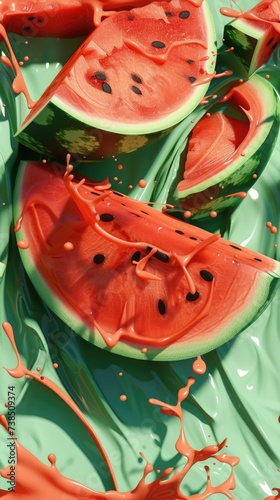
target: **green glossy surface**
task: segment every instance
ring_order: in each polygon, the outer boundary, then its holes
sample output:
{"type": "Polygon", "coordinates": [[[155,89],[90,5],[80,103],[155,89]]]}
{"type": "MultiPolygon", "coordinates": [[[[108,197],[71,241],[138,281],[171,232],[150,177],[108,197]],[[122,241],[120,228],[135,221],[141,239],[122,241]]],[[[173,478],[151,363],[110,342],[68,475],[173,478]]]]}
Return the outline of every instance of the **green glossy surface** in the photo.
{"type": "MultiPolygon", "coordinates": [[[[147,401],[151,397],[174,404],[178,390],[192,373],[192,360],[159,363],[135,361],[102,351],[81,339],[48,310],[27,279],[19,258],[12,227],[11,198],[14,175],[17,165],[15,158],[16,150],[10,127],[27,112],[22,97],[15,99],[10,89],[9,72],[1,66],[0,93],[2,101],[10,105],[2,109],[1,121],[0,192],[0,309],[1,321],[9,321],[13,326],[18,347],[23,360],[33,371],[39,365],[43,373],[65,389],[80,406],[109,453],[121,491],[133,488],[142,475],[144,465],[138,456],[141,450],[157,469],[182,464],[183,458],[176,453],[174,442],[178,435],[178,420],[162,414],[147,401]],[[118,397],[122,394],[127,394],[127,401],[122,403],[118,397]],[[51,362],[58,362],[59,368],[55,371],[51,362]]],[[[240,463],[235,469],[236,487],[232,494],[235,500],[262,500],[280,485],[279,468],[280,433],[278,417],[280,412],[279,377],[280,296],[278,292],[269,307],[252,325],[232,341],[204,356],[207,366],[206,374],[198,378],[189,398],[183,405],[187,433],[192,446],[200,447],[228,439],[227,454],[240,456],[240,463]]],[[[0,401],[4,413],[8,384],[15,383],[17,398],[17,438],[45,464],[49,453],[55,453],[60,472],[81,482],[96,490],[104,490],[112,487],[108,472],[83,426],[61,400],[41,385],[21,379],[13,380],[4,369],[0,368],[0,401]]],[[[78,168],[95,177],[119,175],[122,185],[115,181],[118,188],[144,200],[153,199],[164,203],[172,190],[178,169],[180,154],[191,126],[190,119],[198,120],[202,111],[198,110],[196,114],[177,127],[161,145],[153,146],[140,154],[111,160],[101,165],[83,165],[78,168]],[[141,190],[136,184],[140,177],[147,180],[147,187],[141,190]],[[117,171],[116,165],[123,162],[123,171],[117,171]],[[135,185],[133,189],[127,189],[129,184],[135,185]]],[[[225,236],[236,242],[275,258],[279,259],[279,232],[273,236],[265,225],[269,219],[276,227],[279,223],[280,199],[280,178],[279,169],[280,143],[279,138],[276,147],[265,171],[231,218],[226,216],[217,222],[225,231],[225,236]]],[[[55,61],[47,65],[47,57],[63,61],[63,50],[57,54],[54,42],[33,40],[29,44],[30,63],[24,67],[35,99],[42,89],[42,82],[52,78],[57,70],[55,61]],[[32,50],[39,54],[42,47],[43,64],[32,64],[32,50]]],[[[182,490],[185,494],[193,494],[204,488],[205,472],[202,463],[185,481],[182,490]]],[[[9,342],[1,331],[0,348],[0,367],[14,367],[16,363],[15,356],[9,342]]],[[[279,47],[260,73],[269,75],[279,93],[279,75],[280,53],[279,47]]],[[[218,12],[219,7],[229,5],[229,1],[218,0],[213,8],[218,31],[218,39],[221,40],[223,19],[218,12]]],[[[0,467],[6,466],[6,434],[0,429],[4,452],[0,456],[0,467]]],[[[215,481],[220,482],[224,476],[224,468],[217,463],[214,469],[215,481]]],[[[255,5],[252,0],[246,2],[246,8],[255,5]]],[[[221,59],[223,65],[230,55],[226,54],[221,59]]],[[[7,483],[1,478],[0,489],[7,483]]],[[[20,157],[26,156],[26,151],[20,151],[20,157]]],[[[217,494],[213,499],[221,500],[222,496],[217,494]]],[[[221,85],[221,81],[216,80],[213,85],[221,85]]]]}

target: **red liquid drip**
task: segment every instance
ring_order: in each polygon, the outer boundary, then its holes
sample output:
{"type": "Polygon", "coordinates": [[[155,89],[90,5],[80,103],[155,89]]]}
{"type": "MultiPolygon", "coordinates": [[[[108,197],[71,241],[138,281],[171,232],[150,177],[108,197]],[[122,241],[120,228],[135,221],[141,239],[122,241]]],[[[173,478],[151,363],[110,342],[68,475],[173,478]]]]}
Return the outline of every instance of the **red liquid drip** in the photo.
{"type": "MultiPolygon", "coordinates": [[[[214,494],[222,494],[233,500],[230,491],[235,488],[235,482],[233,469],[240,460],[236,457],[231,457],[224,453],[219,453],[226,444],[226,440],[219,444],[210,445],[199,450],[193,449],[187,440],[184,422],[184,416],[181,404],[188,396],[191,388],[195,382],[194,377],[189,377],[187,384],[178,391],[177,405],[171,405],[155,399],[151,399],[150,403],[161,407],[162,413],[177,417],[180,422],[180,429],[179,436],[175,444],[176,450],[188,459],[186,464],[181,471],[173,471],[172,467],[165,469],[160,476],[150,483],[146,483],[146,478],[153,471],[153,467],[140,451],[140,455],[146,462],[141,480],[132,491],[124,492],[115,491],[97,492],[78,482],[62,475],[56,467],[56,457],[52,452],[48,456],[49,466],[41,462],[15,439],[14,443],[17,455],[16,474],[16,486],[13,495],[14,500],[25,498],[29,500],[37,500],[41,498],[64,498],[68,500],[114,500],[150,500],[154,498],[161,498],[165,500],[185,500],[189,499],[180,490],[180,484],[191,468],[197,463],[213,458],[221,463],[229,464],[231,470],[227,479],[220,485],[212,485],[210,468],[205,466],[206,476],[206,482],[205,491],[195,495],[197,500],[203,500],[214,494]],[[171,478],[167,476],[174,472],[171,478]]],[[[3,327],[14,349],[17,360],[17,366],[13,369],[6,369],[13,378],[20,378],[25,375],[30,377],[46,386],[60,397],[72,408],[89,431],[91,436],[97,443],[97,438],[73,401],[54,383],[46,377],[42,381],[39,375],[28,370],[24,365],[19,355],[15,342],[11,325],[3,322],[3,327]]],[[[194,365],[202,374],[204,369],[201,358],[197,358],[194,365]]],[[[3,478],[9,479],[10,468],[6,467],[0,471],[3,478]]],[[[0,423],[8,432],[8,422],[3,414],[0,418],[0,423]]],[[[11,493],[2,491],[0,494],[1,498],[6,498],[11,493]]]]}
{"type": "Polygon", "coordinates": [[[14,92],[18,94],[22,92],[26,99],[28,108],[30,109],[34,106],[34,102],[31,98],[26,85],[23,78],[20,68],[20,66],[16,58],[11,45],[8,38],[5,28],[0,24],[0,35],[4,40],[8,48],[11,57],[11,61],[5,56],[0,59],[9,67],[13,68],[15,72],[15,76],[12,87],[14,92]]]}

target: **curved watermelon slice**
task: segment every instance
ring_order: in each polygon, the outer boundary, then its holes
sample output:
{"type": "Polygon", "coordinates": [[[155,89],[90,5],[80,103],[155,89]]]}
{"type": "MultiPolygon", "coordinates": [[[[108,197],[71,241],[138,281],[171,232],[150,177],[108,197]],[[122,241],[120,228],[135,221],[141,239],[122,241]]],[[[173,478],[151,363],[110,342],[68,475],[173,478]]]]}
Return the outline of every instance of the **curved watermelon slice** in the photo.
{"type": "Polygon", "coordinates": [[[69,152],[74,159],[91,160],[134,151],[160,136],[189,114],[199,103],[203,97],[215,70],[214,26],[206,0],[199,7],[189,0],[157,1],[141,8],[120,12],[102,22],[75,53],[36,104],[22,125],[16,136],[21,143],[42,154],[64,160],[69,152]]]}
{"type": "Polygon", "coordinates": [[[100,347],[110,349],[116,353],[136,358],[161,360],[187,358],[207,352],[227,341],[246,327],[265,309],[280,281],[280,266],[278,262],[222,239],[218,234],[212,234],[168,216],[147,205],[111,190],[107,182],[96,186],[90,181],[77,183],[74,179],[69,165],[63,179],[63,168],[56,163],[22,162],[16,183],[15,200],[16,234],[23,263],[35,287],[50,308],[82,337],[100,347]]]}
{"type": "Polygon", "coordinates": [[[274,50],[280,42],[280,4],[279,0],[263,0],[248,12],[241,10],[237,12],[227,8],[220,9],[222,13],[231,17],[236,17],[236,19],[225,26],[224,33],[224,39],[226,46],[234,48],[234,53],[242,63],[248,77],[249,77],[268,60],[274,50]]]}
{"type": "MultiPolygon", "coordinates": [[[[221,213],[225,209],[235,209],[245,195],[263,171],[273,150],[279,131],[279,98],[271,85],[264,79],[257,75],[253,75],[250,80],[232,88],[228,94],[217,104],[210,109],[210,116],[205,115],[194,128],[189,139],[183,180],[178,183],[175,195],[184,210],[190,211],[194,220],[208,218],[211,212],[221,213]]],[[[169,214],[177,210],[170,209],[169,214]]]]}

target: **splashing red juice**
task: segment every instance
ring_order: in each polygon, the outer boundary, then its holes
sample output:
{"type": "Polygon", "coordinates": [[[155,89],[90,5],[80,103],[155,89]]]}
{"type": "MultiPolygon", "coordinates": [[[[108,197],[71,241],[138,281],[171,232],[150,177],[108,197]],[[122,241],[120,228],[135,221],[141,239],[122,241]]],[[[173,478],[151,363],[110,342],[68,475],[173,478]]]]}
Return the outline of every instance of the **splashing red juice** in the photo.
{"type": "MultiPolygon", "coordinates": [[[[231,492],[235,487],[234,468],[239,462],[239,458],[228,456],[225,452],[219,453],[225,447],[226,439],[221,443],[207,446],[199,450],[194,449],[190,444],[186,435],[182,405],[183,401],[188,397],[191,387],[195,382],[195,378],[190,375],[185,386],[178,390],[177,403],[173,405],[154,399],[150,399],[150,404],[159,406],[161,413],[179,418],[180,424],[179,436],[175,444],[175,448],[182,456],[186,458],[186,462],[180,470],[170,467],[164,470],[159,477],[147,484],[145,479],[155,469],[140,451],[140,455],[146,462],[142,476],[136,487],[130,491],[124,492],[118,491],[116,478],[106,453],[102,445],[77,406],[52,380],[26,368],[17,350],[12,327],[9,323],[5,322],[2,326],[11,343],[17,359],[17,367],[5,370],[14,378],[29,377],[40,383],[59,396],[70,407],[85,426],[98,447],[109,470],[115,489],[105,492],[97,492],[78,482],[62,475],[56,467],[56,457],[53,453],[49,453],[48,458],[50,465],[44,464],[25,448],[21,444],[18,440],[12,437],[11,440],[14,444],[17,456],[16,473],[16,485],[13,494],[14,500],[25,498],[29,500],[37,500],[43,496],[47,498],[61,498],[61,494],[65,500],[83,499],[100,500],[150,500],[155,497],[167,500],[187,500],[191,498],[202,500],[214,494],[223,494],[228,498],[234,500],[231,492]],[[221,463],[228,464],[231,470],[228,477],[222,484],[213,486],[211,482],[210,467],[205,464],[206,482],[205,491],[188,497],[180,491],[181,484],[192,467],[199,462],[204,462],[212,458],[221,463]]],[[[206,365],[199,355],[193,364],[193,370],[196,375],[203,375],[206,371],[206,365]]],[[[1,476],[9,481],[10,466],[0,470],[1,476]]],[[[9,433],[9,428],[6,418],[3,414],[0,418],[0,423],[9,433]]],[[[10,492],[2,490],[0,494],[1,498],[5,498],[10,492]]]]}
{"type": "MultiPolygon", "coordinates": [[[[242,18],[251,21],[266,23],[272,27],[276,32],[280,33],[280,29],[279,22],[275,22],[265,18],[260,15],[256,14],[253,9],[246,11],[242,10],[242,8],[238,6],[235,0],[232,1],[237,5],[239,9],[239,11],[237,11],[233,9],[225,7],[220,9],[221,14],[227,17],[236,18],[234,19],[242,18]]],[[[262,4],[269,3],[273,4],[273,0],[270,0],[270,2],[263,0],[262,4]]]]}

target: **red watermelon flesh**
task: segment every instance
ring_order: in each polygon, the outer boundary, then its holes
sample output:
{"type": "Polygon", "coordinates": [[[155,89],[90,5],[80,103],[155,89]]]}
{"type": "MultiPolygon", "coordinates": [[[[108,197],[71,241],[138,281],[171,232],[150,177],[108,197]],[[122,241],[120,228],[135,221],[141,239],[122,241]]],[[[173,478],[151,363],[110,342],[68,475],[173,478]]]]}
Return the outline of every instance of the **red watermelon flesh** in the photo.
{"type": "Polygon", "coordinates": [[[34,161],[22,165],[17,184],[15,207],[18,220],[17,231],[18,244],[25,267],[32,281],[46,303],[68,324],[78,333],[91,342],[128,356],[160,360],[185,358],[204,353],[223,343],[242,330],[257,317],[271,298],[280,276],[279,263],[271,259],[229,242],[215,235],[168,216],[145,204],[108,189],[109,185],[95,186],[92,182],[78,183],[73,179],[69,167],[63,181],[63,172],[58,164],[43,165],[34,161]]]}
{"type": "Polygon", "coordinates": [[[203,117],[194,128],[189,143],[185,170],[184,175],[184,181],[178,184],[178,189],[189,188],[198,183],[200,178],[208,177],[210,172],[212,176],[221,170],[221,165],[225,166],[231,160],[239,146],[247,135],[249,128],[249,122],[244,121],[228,116],[221,112],[211,114],[203,117]]]}

